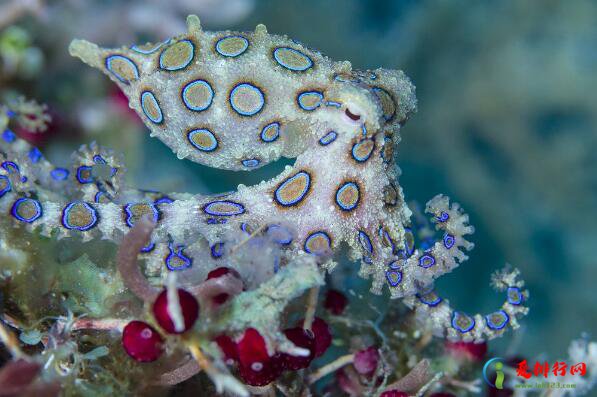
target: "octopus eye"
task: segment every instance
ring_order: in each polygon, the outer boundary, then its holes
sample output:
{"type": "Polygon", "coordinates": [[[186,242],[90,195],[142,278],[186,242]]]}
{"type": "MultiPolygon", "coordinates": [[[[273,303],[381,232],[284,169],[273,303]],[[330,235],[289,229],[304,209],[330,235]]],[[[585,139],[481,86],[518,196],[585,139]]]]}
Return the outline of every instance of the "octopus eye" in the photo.
{"type": "Polygon", "coordinates": [[[350,119],[354,121],[358,121],[361,117],[360,115],[352,113],[347,107],[345,111],[346,116],[350,118],[350,119]]]}

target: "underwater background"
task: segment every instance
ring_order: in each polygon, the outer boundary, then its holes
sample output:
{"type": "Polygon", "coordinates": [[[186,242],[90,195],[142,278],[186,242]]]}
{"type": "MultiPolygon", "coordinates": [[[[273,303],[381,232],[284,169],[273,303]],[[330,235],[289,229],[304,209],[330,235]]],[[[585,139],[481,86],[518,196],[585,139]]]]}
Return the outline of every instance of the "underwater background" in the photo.
{"type": "MultiPolygon", "coordinates": [[[[499,297],[487,286],[490,275],[507,261],[520,269],[531,294],[529,315],[522,322],[522,330],[494,343],[509,351],[532,358],[544,352],[552,358],[564,356],[569,342],[585,332],[594,337],[597,332],[597,104],[597,3],[593,1],[440,1],[194,0],[108,1],[67,0],[42,2],[30,1],[32,7],[9,26],[0,18],[1,87],[5,95],[18,92],[47,103],[55,120],[47,134],[27,136],[56,164],[66,166],[70,153],[83,143],[93,141],[124,153],[130,184],[149,189],[203,193],[234,190],[239,183],[250,185],[277,175],[290,160],[283,160],[251,173],[214,170],[188,161],[179,161],[168,148],[150,136],[124,98],[106,78],[67,55],[68,42],[78,36],[108,46],[162,39],[184,31],[184,18],[189,12],[199,15],[205,30],[252,30],[257,23],[265,23],[271,33],[288,35],[337,60],[349,59],[355,69],[384,67],[404,70],[416,86],[419,109],[403,129],[396,159],[403,172],[401,181],[407,200],[422,203],[441,192],[462,204],[476,228],[470,260],[438,281],[439,291],[466,312],[485,312],[499,303],[499,297]]],[[[345,259],[331,276],[338,289],[352,289],[356,297],[367,293],[369,282],[356,277],[357,265],[345,259]]],[[[384,297],[375,300],[377,306],[402,304],[384,297]]]]}

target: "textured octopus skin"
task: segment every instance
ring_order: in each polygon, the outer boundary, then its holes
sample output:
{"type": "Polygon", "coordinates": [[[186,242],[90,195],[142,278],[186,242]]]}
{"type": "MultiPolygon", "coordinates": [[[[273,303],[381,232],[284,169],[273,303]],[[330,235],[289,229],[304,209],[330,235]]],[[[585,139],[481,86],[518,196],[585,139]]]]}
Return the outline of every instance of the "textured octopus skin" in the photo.
{"type": "Polygon", "coordinates": [[[415,109],[414,88],[402,72],[381,69],[364,72],[352,71],[349,62],[334,63],[324,56],[285,37],[268,34],[264,26],[260,24],[254,32],[203,32],[196,18],[190,17],[188,21],[189,32],[165,42],[129,48],[103,49],[85,41],[74,41],[70,53],[107,74],[127,95],[131,105],[152,132],[179,156],[213,167],[237,170],[251,170],[284,156],[296,158],[295,164],[270,181],[251,187],[242,186],[218,205],[209,204],[214,198],[197,196],[192,199],[175,203],[163,211],[156,236],[173,236],[176,241],[184,242],[197,228],[197,219],[206,226],[198,228],[211,245],[217,243],[226,229],[244,222],[256,226],[288,220],[295,229],[291,248],[304,251],[333,252],[345,241],[352,247],[353,257],[367,257],[360,274],[374,273],[374,291],[379,292],[385,280],[385,263],[392,254],[392,249],[382,245],[378,237],[379,227],[384,227],[397,247],[404,239],[403,225],[410,216],[397,181],[398,170],[393,162],[393,148],[399,139],[399,128],[415,109]],[[279,126],[278,132],[263,139],[264,128],[275,123],[279,126]],[[364,249],[360,236],[367,235],[373,250],[364,249]],[[233,49],[219,45],[227,40],[237,41],[233,49]],[[336,139],[329,142],[332,131],[336,139]],[[291,183],[283,183],[298,175],[291,183]],[[190,85],[198,90],[186,90],[190,85]]]}
{"type": "Polygon", "coordinates": [[[93,143],[74,153],[72,170],[60,169],[44,159],[40,152],[15,136],[0,142],[0,212],[29,229],[41,229],[42,234],[61,237],[80,236],[84,241],[100,237],[118,242],[142,215],[149,214],[156,223],[151,242],[141,253],[152,267],[183,271],[191,267],[195,258],[201,259],[201,265],[213,267],[230,251],[225,246],[231,235],[269,234],[290,255],[315,255],[323,267],[332,268],[334,255],[347,243],[352,260],[361,260],[360,276],[372,279],[371,291],[379,294],[386,285],[392,298],[401,298],[425,320],[430,321],[435,334],[454,340],[479,341],[499,336],[508,328],[518,328],[517,318],[529,311],[523,304],[529,296],[516,271],[505,271],[495,276],[494,285],[508,294],[502,309],[485,316],[470,316],[455,310],[432,289],[434,279],[457,268],[473,245],[465,237],[475,231],[459,206],[440,194],[428,202],[426,211],[443,237],[426,248],[415,248],[409,210],[398,182],[399,169],[394,162],[394,149],[400,140],[400,128],[416,108],[413,86],[402,72],[382,69],[371,71],[352,70],[349,62],[334,63],[321,54],[287,38],[268,34],[264,25],[257,26],[255,32],[202,32],[197,16],[188,17],[188,33],[160,43],[108,50],[77,39],[70,46],[70,53],[107,74],[121,88],[150,131],[181,157],[216,168],[251,171],[283,156],[297,159],[278,176],[254,186],[239,185],[234,193],[212,196],[141,191],[123,187],[123,160],[93,143]],[[100,167],[104,176],[94,175],[100,167]]]}

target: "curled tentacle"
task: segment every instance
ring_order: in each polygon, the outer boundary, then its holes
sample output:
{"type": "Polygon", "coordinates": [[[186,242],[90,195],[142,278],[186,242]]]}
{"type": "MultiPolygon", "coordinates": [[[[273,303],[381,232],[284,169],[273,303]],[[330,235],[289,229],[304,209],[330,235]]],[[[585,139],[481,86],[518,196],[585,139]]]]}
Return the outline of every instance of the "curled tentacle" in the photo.
{"type": "Polygon", "coordinates": [[[524,305],[529,296],[528,290],[523,289],[525,282],[519,279],[520,273],[517,269],[511,269],[507,267],[493,275],[492,284],[498,291],[505,291],[507,297],[500,309],[485,315],[478,314],[470,315],[452,308],[448,300],[440,297],[434,290],[422,291],[416,295],[405,299],[405,303],[416,311],[416,317],[429,326],[434,335],[447,338],[452,341],[479,342],[493,339],[502,335],[509,329],[517,329],[519,326],[518,319],[527,314],[529,309],[524,305]]]}
{"type": "Polygon", "coordinates": [[[122,156],[116,155],[114,151],[101,147],[94,142],[89,145],[83,145],[72,155],[72,173],[74,178],[73,182],[79,191],[79,198],[84,201],[102,203],[115,201],[116,197],[122,192],[125,169],[123,163],[122,156]]]}
{"type": "Polygon", "coordinates": [[[124,237],[119,249],[117,256],[118,269],[122,276],[124,282],[133,293],[146,302],[153,302],[160,291],[156,288],[151,286],[140,270],[137,261],[138,255],[142,248],[147,245],[152,231],[155,225],[150,217],[143,217],[124,237]]]}

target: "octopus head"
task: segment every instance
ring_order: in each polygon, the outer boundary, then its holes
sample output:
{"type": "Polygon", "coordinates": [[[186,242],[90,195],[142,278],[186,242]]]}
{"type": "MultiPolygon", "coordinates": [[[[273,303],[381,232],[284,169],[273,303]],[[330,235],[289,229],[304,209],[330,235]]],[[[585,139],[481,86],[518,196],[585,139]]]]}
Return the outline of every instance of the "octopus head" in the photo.
{"type": "Polygon", "coordinates": [[[342,111],[341,122],[347,125],[359,126],[358,130],[370,136],[379,131],[384,131],[391,136],[398,131],[416,109],[416,101],[414,91],[414,87],[408,78],[401,71],[381,69],[373,71],[355,71],[336,75],[331,95],[342,111]]]}

